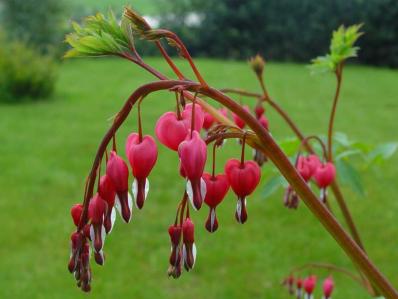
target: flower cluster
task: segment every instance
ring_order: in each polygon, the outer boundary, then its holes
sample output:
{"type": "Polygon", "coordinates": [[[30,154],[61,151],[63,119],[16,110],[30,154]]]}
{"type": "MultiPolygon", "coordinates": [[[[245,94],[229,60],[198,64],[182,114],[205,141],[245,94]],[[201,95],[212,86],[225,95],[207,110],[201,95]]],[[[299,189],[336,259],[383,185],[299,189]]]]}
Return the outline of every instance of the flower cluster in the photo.
{"type": "MultiPolygon", "coordinates": [[[[298,155],[295,166],[298,172],[301,176],[304,181],[308,183],[312,179],[320,189],[320,195],[319,199],[324,203],[328,202],[327,201],[327,187],[331,185],[335,179],[336,173],[335,166],[330,162],[321,162],[318,156],[314,154],[311,154],[307,156],[302,155],[298,155]]],[[[295,210],[298,206],[299,198],[295,191],[289,185],[286,189],[284,197],[284,205],[289,208],[294,208],[295,210]]]]}
{"type": "MultiPolygon", "coordinates": [[[[283,284],[287,289],[290,295],[298,299],[314,299],[314,293],[316,286],[317,282],[317,278],[315,275],[311,275],[303,279],[299,277],[296,278],[292,274],[283,281],[283,284]]],[[[328,277],[324,279],[322,286],[322,292],[323,294],[322,299],[330,299],[334,289],[334,282],[332,277],[328,275],[328,277]]]]}
{"type": "MultiPolygon", "coordinates": [[[[207,144],[201,135],[202,128],[208,131],[218,125],[214,118],[194,102],[177,108],[177,112],[169,111],[160,116],[155,126],[155,135],[161,144],[178,154],[180,165],[180,174],[186,182],[183,197],[178,207],[175,222],[168,229],[171,242],[170,266],[167,274],[177,279],[181,275],[183,266],[188,272],[194,267],[196,258],[196,248],[194,236],[194,224],[190,217],[189,210],[190,205],[194,210],[199,210],[204,202],[209,208],[209,213],[204,226],[210,232],[215,232],[219,225],[215,209],[223,200],[231,187],[237,198],[235,217],[239,223],[244,223],[247,219],[246,199],[256,188],[259,183],[261,175],[260,167],[253,161],[245,161],[246,133],[242,133],[241,145],[242,149],[241,159],[229,159],[224,168],[224,173],[215,174],[215,149],[223,144],[218,140],[213,143],[213,172],[205,172],[207,157],[207,144]]],[[[129,166],[117,152],[115,137],[113,135],[113,147],[109,154],[106,150],[106,173],[99,177],[97,192],[89,199],[86,211],[83,205],[77,204],[72,207],[71,213],[76,230],[71,237],[71,255],[68,268],[74,274],[79,286],[84,291],[91,290],[91,276],[90,259],[93,253],[96,264],[103,265],[105,261],[104,246],[106,236],[110,234],[115,223],[117,210],[123,221],[129,224],[133,215],[133,207],[142,209],[147,199],[149,188],[149,176],[158,159],[158,150],[154,137],[143,134],[139,107],[138,132],[132,132],[127,138],[125,145],[125,154],[129,162],[133,181],[129,188],[129,166]]],[[[100,176],[100,166],[97,171],[100,176]]]]}

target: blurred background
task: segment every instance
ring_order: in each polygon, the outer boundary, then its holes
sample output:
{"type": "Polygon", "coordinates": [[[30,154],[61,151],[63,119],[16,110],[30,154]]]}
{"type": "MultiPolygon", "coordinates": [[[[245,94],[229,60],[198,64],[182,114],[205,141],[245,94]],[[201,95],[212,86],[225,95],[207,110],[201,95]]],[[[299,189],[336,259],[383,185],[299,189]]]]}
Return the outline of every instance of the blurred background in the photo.
{"type": "MultiPolygon", "coordinates": [[[[358,59],[352,60],[346,70],[335,130],[344,133],[341,143],[364,144],[373,152],[372,163],[366,163],[359,157],[350,158],[350,169],[338,175],[370,256],[385,274],[398,286],[397,217],[396,183],[398,159],[393,153],[397,139],[398,83],[398,2],[394,0],[250,0],[177,0],[85,1],[69,0],[0,0],[0,225],[0,298],[85,298],[66,269],[69,253],[69,234],[74,229],[69,213],[70,205],[82,201],[84,183],[100,140],[110,124],[110,120],[134,89],[154,78],[129,62],[114,58],[61,60],[67,47],[63,41],[65,34],[71,31],[71,20],[79,22],[86,16],[112,9],[118,17],[126,4],[143,14],[153,26],[168,28],[177,32],[195,58],[200,70],[211,85],[218,88],[233,87],[259,92],[255,77],[245,61],[259,52],[267,60],[265,76],[270,94],[308,134],[325,134],[335,85],[333,75],[311,76],[306,66],[313,57],[327,53],[332,31],[342,24],[364,23],[358,59]],[[381,149],[376,146],[386,143],[391,146],[381,149]]],[[[282,204],[283,189],[268,184],[276,172],[270,162],[264,166],[261,186],[248,201],[249,221],[243,226],[236,224],[233,216],[235,199],[231,193],[219,209],[219,230],[212,236],[205,231],[206,207],[192,216],[196,226],[198,257],[194,271],[185,274],[178,280],[169,279],[166,274],[169,251],[168,226],[173,220],[184,185],[178,174],[178,158],[159,144],[160,158],[150,178],[151,188],[145,209],[136,213],[131,224],[125,225],[118,219],[112,235],[107,239],[105,247],[107,261],[104,267],[93,266],[92,298],[204,298],[286,298],[287,294],[280,284],[291,268],[310,262],[328,262],[355,271],[354,267],[303,204],[298,211],[287,211],[282,204]]],[[[143,107],[145,133],[153,135],[154,124],[160,115],[174,107],[173,96],[166,93],[152,94],[143,107]]],[[[336,298],[367,298],[366,293],[346,277],[336,275],[336,298]]],[[[139,50],[146,62],[169,76],[173,75],[152,44],[139,42],[139,50]]],[[[292,134],[274,111],[267,109],[271,132],[276,139],[289,146],[292,134]]],[[[239,155],[240,147],[230,141],[218,155],[217,169],[221,172],[226,159],[239,155]]],[[[119,148],[124,148],[125,137],[136,127],[136,109],[117,137],[119,148]]],[[[190,72],[187,63],[176,57],[177,64],[185,71],[190,72]]],[[[255,104],[252,99],[235,97],[251,107],[255,104]]],[[[329,274],[323,271],[315,273],[322,279],[329,274]]]]}

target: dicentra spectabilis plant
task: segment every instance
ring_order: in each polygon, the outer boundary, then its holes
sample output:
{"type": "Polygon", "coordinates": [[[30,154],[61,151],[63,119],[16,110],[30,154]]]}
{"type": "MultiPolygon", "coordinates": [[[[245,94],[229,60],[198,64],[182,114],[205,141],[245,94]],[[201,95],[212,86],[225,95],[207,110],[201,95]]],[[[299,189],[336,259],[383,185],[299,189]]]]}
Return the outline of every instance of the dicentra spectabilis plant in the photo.
{"type": "MultiPolygon", "coordinates": [[[[133,200],[137,208],[136,213],[146,205],[151,171],[161,161],[154,135],[160,143],[179,157],[181,163],[174,168],[185,182],[172,224],[168,229],[171,245],[168,274],[177,279],[185,268],[187,272],[193,269],[196,259],[195,230],[205,228],[212,233],[221,227],[215,211],[231,188],[237,199],[235,218],[240,223],[247,221],[247,197],[253,194],[260,181],[261,173],[260,166],[269,161],[266,166],[273,164],[288,183],[284,200],[286,207],[297,208],[300,199],[334,238],[357,267],[358,275],[340,267],[324,263],[312,263],[294,269],[286,281],[291,295],[297,298],[313,298],[316,285],[315,271],[326,269],[337,274],[344,274],[356,281],[373,296],[383,295],[387,298],[398,298],[397,291],[371,261],[366,253],[355,225],[338,184],[339,173],[334,156],[333,127],[340,91],[344,64],[348,58],[356,56],[358,50],[354,45],[360,34],[360,26],[340,27],[333,35],[329,54],[314,60],[313,68],[332,72],[336,75],[337,86],[330,117],[326,141],[321,137],[303,134],[287,113],[269,96],[263,76],[266,62],[258,55],[249,61],[263,93],[248,92],[238,89],[219,90],[210,86],[199,71],[184,44],[175,33],[164,29],[153,29],[140,15],[127,7],[120,22],[111,14],[107,17],[100,14],[87,18],[83,26],[73,24],[75,32],[68,35],[66,41],[72,46],[65,57],[114,55],[130,61],[152,74],[156,79],[134,90],[114,119],[112,124],[99,146],[90,172],[86,182],[83,203],[74,205],[70,211],[76,228],[70,237],[71,253],[68,268],[74,275],[78,285],[84,291],[91,290],[92,274],[90,264],[93,256],[96,263],[103,265],[105,260],[105,239],[113,230],[117,209],[124,222],[130,222],[133,214],[133,200]],[[154,133],[143,134],[140,108],[153,92],[169,91],[176,110],[165,112],[157,121],[154,133]],[[275,125],[270,126],[266,114],[269,109],[274,109],[290,127],[300,141],[295,156],[290,160],[268,130],[275,125]],[[177,78],[169,78],[145,63],[135,48],[134,38],[153,41],[177,78]],[[231,157],[223,168],[225,173],[215,174],[216,148],[220,151],[227,138],[237,139],[241,152],[240,158],[231,157]],[[125,144],[126,160],[117,149],[117,134],[132,109],[138,105],[138,132],[131,132],[125,144]],[[161,40],[166,40],[189,64],[196,78],[189,78],[178,68],[162,45],[161,40]],[[346,231],[331,211],[330,200],[326,195],[329,189],[337,202],[350,231],[346,231]],[[197,211],[204,203],[209,207],[209,214],[203,224],[194,226],[190,213],[190,207],[197,211]],[[256,99],[252,109],[228,97],[229,92],[256,99]],[[208,147],[212,148],[212,172],[205,172],[208,147]],[[245,146],[254,149],[254,161],[248,160],[245,154],[245,146]],[[215,108],[203,99],[212,99],[222,107],[215,108]],[[101,164],[106,169],[101,177],[101,164]],[[309,267],[311,272],[307,274],[303,273],[309,267]],[[127,163],[127,159],[131,168],[131,175],[127,163]]],[[[324,298],[330,298],[334,284],[329,272],[322,289],[324,298]]]]}

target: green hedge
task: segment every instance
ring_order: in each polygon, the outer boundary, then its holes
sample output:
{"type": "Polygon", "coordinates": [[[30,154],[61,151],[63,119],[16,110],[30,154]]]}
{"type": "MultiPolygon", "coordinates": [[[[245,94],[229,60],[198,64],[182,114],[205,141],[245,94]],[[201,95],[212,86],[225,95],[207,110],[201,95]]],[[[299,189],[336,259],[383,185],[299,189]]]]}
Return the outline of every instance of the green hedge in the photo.
{"type": "Polygon", "coordinates": [[[238,58],[245,59],[259,52],[268,59],[279,60],[307,61],[316,56],[326,52],[332,31],[342,24],[349,25],[356,23],[364,23],[365,34],[358,43],[361,48],[360,60],[365,63],[398,67],[398,1],[394,0],[261,0],[205,0],[180,0],[174,2],[176,17],[163,19],[163,26],[170,27],[178,32],[187,43],[191,51],[196,55],[238,58]],[[187,26],[184,22],[185,16],[193,11],[202,16],[203,20],[200,26],[187,26]]]}

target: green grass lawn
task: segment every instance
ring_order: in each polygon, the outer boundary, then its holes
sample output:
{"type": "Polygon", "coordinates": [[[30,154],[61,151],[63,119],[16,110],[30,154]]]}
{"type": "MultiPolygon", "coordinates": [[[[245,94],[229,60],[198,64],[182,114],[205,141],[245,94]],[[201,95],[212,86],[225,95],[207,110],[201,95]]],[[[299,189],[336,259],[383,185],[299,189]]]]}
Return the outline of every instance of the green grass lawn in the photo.
{"type": "MultiPolygon", "coordinates": [[[[82,200],[84,182],[100,140],[110,124],[109,120],[118,110],[132,91],[151,77],[130,63],[121,60],[70,60],[62,65],[54,100],[14,105],[0,105],[0,224],[0,298],[88,298],[74,284],[74,280],[66,268],[69,255],[69,234],[74,229],[69,214],[70,205],[82,200]]],[[[166,229],[174,219],[176,205],[183,192],[184,182],[178,175],[176,154],[159,145],[160,157],[150,178],[151,188],[145,208],[141,211],[135,211],[133,222],[126,226],[118,217],[115,229],[105,244],[107,261],[104,267],[93,265],[93,291],[89,298],[182,298],[287,298],[287,293],[279,284],[292,267],[313,261],[333,263],[354,270],[350,262],[303,204],[296,212],[284,209],[281,202],[281,192],[264,201],[261,186],[248,201],[249,220],[245,225],[238,225],[234,219],[235,198],[231,193],[219,208],[219,231],[211,235],[204,230],[204,222],[207,215],[206,207],[193,214],[196,230],[198,257],[194,271],[185,274],[178,280],[169,279],[166,274],[170,246],[166,229]]],[[[337,114],[336,130],[346,132],[351,138],[374,143],[397,140],[398,86],[398,71],[365,67],[349,66],[345,74],[341,105],[337,114]]],[[[368,172],[364,178],[368,196],[362,199],[344,189],[370,256],[385,274],[398,286],[397,173],[398,157],[395,156],[378,170],[368,172]]],[[[270,92],[307,133],[325,133],[334,85],[333,76],[313,77],[303,65],[269,63],[265,69],[270,92]]],[[[208,60],[198,60],[199,67],[210,84],[216,87],[239,87],[257,91],[256,81],[245,63],[208,60]]],[[[174,108],[174,94],[159,93],[150,96],[143,105],[145,133],[153,134],[154,123],[161,113],[174,108]]],[[[344,276],[336,275],[336,292],[334,298],[367,298],[366,293],[344,276]]],[[[272,133],[277,139],[291,135],[286,126],[272,110],[267,110],[272,133]]],[[[123,150],[125,137],[136,128],[136,109],[118,135],[119,148],[123,150]]],[[[239,155],[239,147],[232,140],[219,155],[218,168],[222,168],[226,158],[239,155]]],[[[165,65],[159,58],[152,58],[148,62],[169,74],[165,65]]],[[[266,173],[262,179],[262,186],[267,180],[266,173]]]]}

